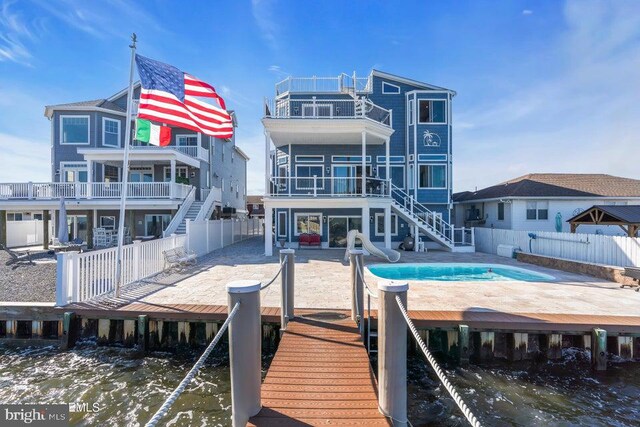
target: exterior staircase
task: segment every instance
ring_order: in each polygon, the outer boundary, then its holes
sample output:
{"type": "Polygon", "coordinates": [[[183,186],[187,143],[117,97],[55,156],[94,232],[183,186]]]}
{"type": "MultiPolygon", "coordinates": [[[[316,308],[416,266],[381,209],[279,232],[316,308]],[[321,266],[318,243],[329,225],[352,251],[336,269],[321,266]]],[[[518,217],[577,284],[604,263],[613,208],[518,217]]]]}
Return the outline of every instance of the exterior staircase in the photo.
{"type": "Polygon", "coordinates": [[[177,234],[186,234],[186,219],[195,220],[199,213],[204,202],[200,201],[194,201],[189,208],[185,216],[182,221],[178,226],[175,232],[177,234]]]}
{"type": "Polygon", "coordinates": [[[392,210],[410,224],[417,226],[419,230],[431,239],[437,242],[452,252],[475,251],[474,243],[473,229],[467,228],[456,228],[449,223],[443,220],[441,216],[427,208],[413,197],[394,185],[392,184],[391,192],[392,200],[392,210]]]}

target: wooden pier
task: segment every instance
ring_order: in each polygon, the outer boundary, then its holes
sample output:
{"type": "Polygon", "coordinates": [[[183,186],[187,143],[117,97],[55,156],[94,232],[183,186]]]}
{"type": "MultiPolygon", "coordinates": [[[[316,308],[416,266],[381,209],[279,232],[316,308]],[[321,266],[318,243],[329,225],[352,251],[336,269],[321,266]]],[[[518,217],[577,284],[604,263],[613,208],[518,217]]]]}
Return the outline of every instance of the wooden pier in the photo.
{"type": "Polygon", "coordinates": [[[297,318],[288,324],[262,385],[262,410],[248,422],[250,426],[292,426],[315,425],[391,425],[378,409],[377,383],[358,329],[352,319],[332,320],[313,315],[303,318],[297,318]]]}

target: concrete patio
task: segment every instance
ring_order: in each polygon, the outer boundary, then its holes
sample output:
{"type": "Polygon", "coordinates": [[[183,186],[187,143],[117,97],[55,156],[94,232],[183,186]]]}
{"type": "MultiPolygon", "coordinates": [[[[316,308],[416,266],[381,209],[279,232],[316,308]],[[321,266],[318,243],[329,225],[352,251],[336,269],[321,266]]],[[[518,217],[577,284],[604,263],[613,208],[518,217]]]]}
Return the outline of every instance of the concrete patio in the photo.
{"type": "MultiPolygon", "coordinates": [[[[640,316],[640,293],[620,288],[619,284],[585,276],[540,267],[484,253],[455,253],[431,251],[427,253],[402,252],[401,262],[469,262],[513,265],[552,275],[557,279],[553,282],[436,282],[410,282],[408,307],[414,310],[481,312],[583,314],[587,315],[640,316]]],[[[261,239],[248,240],[211,253],[203,259],[197,269],[180,274],[156,277],[141,286],[136,286],[123,295],[127,302],[137,301],[158,305],[191,304],[227,305],[226,283],[234,280],[253,279],[266,283],[278,272],[278,257],[264,257],[261,239]]],[[[295,308],[350,309],[350,272],[348,263],[343,261],[344,250],[314,250],[296,250],[296,281],[295,308]]],[[[262,292],[262,307],[280,307],[280,289],[279,280],[262,292]]],[[[379,279],[366,271],[366,282],[374,289],[379,279]]],[[[369,255],[365,260],[365,264],[385,262],[369,255]]],[[[376,307],[375,299],[372,299],[372,308],[376,307]]]]}

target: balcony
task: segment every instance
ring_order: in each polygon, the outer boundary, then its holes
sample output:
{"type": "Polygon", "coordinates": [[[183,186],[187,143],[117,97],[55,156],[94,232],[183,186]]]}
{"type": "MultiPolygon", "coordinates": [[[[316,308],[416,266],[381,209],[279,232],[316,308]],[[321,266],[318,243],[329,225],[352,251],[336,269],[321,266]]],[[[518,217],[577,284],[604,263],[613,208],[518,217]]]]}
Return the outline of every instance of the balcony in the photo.
{"type": "Polygon", "coordinates": [[[364,177],[364,192],[363,189],[363,177],[293,177],[277,178],[271,178],[271,183],[269,193],[269,197],[303,198],[329,198],[378,197],[382,198],[391,196],[389,180],[370,177],[364,177]]]}
{"type": "Polygon", "coordinates": [[[277,97],[288,94],[295,93],[370,93],[372,86],[371,76],[362,78],[355,78],[344,73],[336,77],[319,77],[315,76],[309,77],[289,77],[277,83],[275,87],[277,97]]]}
{"type": "Polygon", "coordinates": [[[207,162],[209,161],[209,150],[200,146],[174,146],[172,145],[163,147],[151,146],[135,146],[135,145],[130,148],[137,151],[140,150],[165,150],[172,149],[191,157],[197,159],[207,162]]]}
{"type": "MultiPolygon", "coordinates": [[[[69,183],[30,183],[0,183],[0,200],[57,200],[61,198],[70,199],[109,199],[120,200],[124,183],[119,182],[69,183]]],[[[127,183],[127,199],[184,199],[189,193],[191,186],[177,183],[161,182],[146,182],[142,183],[127,183]]]]}

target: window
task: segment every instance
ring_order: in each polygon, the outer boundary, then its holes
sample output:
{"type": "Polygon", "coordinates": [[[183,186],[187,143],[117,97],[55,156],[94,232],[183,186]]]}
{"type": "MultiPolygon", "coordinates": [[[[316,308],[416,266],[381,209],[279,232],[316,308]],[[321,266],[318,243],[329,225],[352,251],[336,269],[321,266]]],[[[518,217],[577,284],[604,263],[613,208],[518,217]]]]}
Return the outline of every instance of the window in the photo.
{"type": "Polygon", "coordinates": [[[60,116],[60,144],[89,144],[89,116],[60,116]]]}
{"type": "Polygon", "coordinates": [[[176,144],[179,146],[197,146],[198,140],[197,135],[176,135],[176,144]]]}
{"type": "Polygon", "coordinates": [[[446,100],[439,101],[419,100],[419,123],[446,123],[446,100]]]}
{"type": "Polygon", "coordinates": [[[149,236],[152,235],[156,237],[161,237],[164,231],[169,224],[171,220],[171,214],[160,214],[158,215],[145,215],[145,235],[149,236]]]}
{"type": "MultiPolygon", "coordinates": [[[[384,236],[384,213],[375,213],[375,236],[384,236]]],[[[391,236],[398,236],[398,216],[392,213],[391,216],[391,236]]]]}
{"type": "Polygon", "coordinates": [[[102,122],[103,126],[103,145],[107,146],[116,147],[120,147],[120,121],[112,119],[107,118],[103,118],[102,122]]]}
{"type": "MultiPolygon", "coordinates": [[[[180,177],[188,179],[188,167],[186,166],[176,166],[176,178],[180,177]]],[[[170,182],[171,180],[171,167],[166,167],[165,165],[164,170],[164,182],[170,182]]]]}
{"type": "Polygon", "coordinates": [[[408,109],[408,123],[409,125],[413,125],[414,124],[415,110],[415,100],[409,100],[408,109]]]}
{"type": "Polygon", "coordinates": [[[318,213],[309,214],[305,213],[296,213],[295,218],[296,226],[295,233],[296,237],[302,233],[314,233],[322,235],[322,229],[321,225],[322,221],[322,215],[318,213]]]}
{"type": "MultiPolygon", "coordinates": [[[[362,156],[332,156],[332,162],[335,163],[361,163],[362,161],[362,156]]],[[[372,157],[370,156],[366,156],[365,162],[367,163],[371,163],[372,157]]]]}
{"type": "MultiPolygon", "coordinates": [[[[405,182],[404,165],[390,165],[391,175],[391,180],[393,185],[400,188],[404,188],[405,184],[403,183],[405,182]]],[[[387,179],[386,172],[386,167],[383,165],[378,165],[378,174],[381,179],[387,179]]]]}
{"type": "Polygon", "coordinates": [[[154,173],[153,168],[149,167],[130,167],[129,180],[131,183],[154,182],[154,173]]]}
{"type": "Polygon", "coordinates": [[[540,201],[536,202],[535,201],[531,201],[526,203],[526,220],[548,220],[548,202],[544,201],[540,201]]]}
{"type": "Polygon", "coordinates": [[[19,212],[15,212],[17,213],[7,213],[7,221],[23,221],[23,213],[19,212]]]}
{"type": "Polygon", "coordinates": [[[446,165],[419,165],[419,188],[447,188],[446,169],[446,165]]]}
{"type": "Polygon", "coordinates": [[[314,189],[314,176],[318,177],[317,178],[316,183],[318,189],[324,189],[324,182],[323,177],[324,167],[321,165],[296,165],[296,189],[314,189]]]}
{"type": "Polygon", "coordinates": [[[100,219],[100,226],[101,228],[110,229],[115,229],[115,224],[116,226],[115,220],[115,216],[101,216],[100,219]]]}
{"type": "Polygon", "coordinates": [[[253,210],[257,210],[260,209],[260,205],[258,204],[252,204],[252,208],[253,210]]]}
{"type": "Polygon", "coordinates": [[[307,162],[316,163],[320,163],[324,162],[324,156],[322,155],[296,155],[294,160],[298,163],[307,162]]]}
{"type": "Polygon", "coordinates": [[[278,212],[278,232],[277,234],[279,238],[286,237],[287,235],[287,213],[283,211],[279,211],[281,212],[278,212]]]}
{"type": "Polygon", "coordinates": [[[501,202],[499,202],[497,207],[498,211],[497,215],[499,221],[503,221],[505,217],[505,212],[504,207],[505,209],[505,203],[501,202]]]}
{"type": "Polygon", "coordinates": [[[60,162],[60,174],[62,182],[88,182],[88,171],[86,162],[60,162]]]}
{"type": "Polygon", "coordinates": [[[382,93],[385,94],[399,94],[400,92],[400,87],[390,83],[384,82],[382,84],[382,93]]]}
{"type": "Polygon", "coordinates": [[[107,182],[118,182],[119,180],[120,175],[120,171],[118,167],[110,165],[103,165],[103,171],[104,181],[107,182]]]}
{"type": "MultiPolygon", "coordinates": [[[[390,156],[389,159],[389,163],[403,163],[404,165],[405,160],[405,156],[390,156]]],[[[386,156],[377,156],[376,159],[377,163],[384,165],[386,161],[386,156]]]]}
{"type": "Polygon", "coordinates": [[[43,220],[43,214],[41,213],[35,213],[33,214],[32,215],[32,219],[35,220],[43,220]]]}

